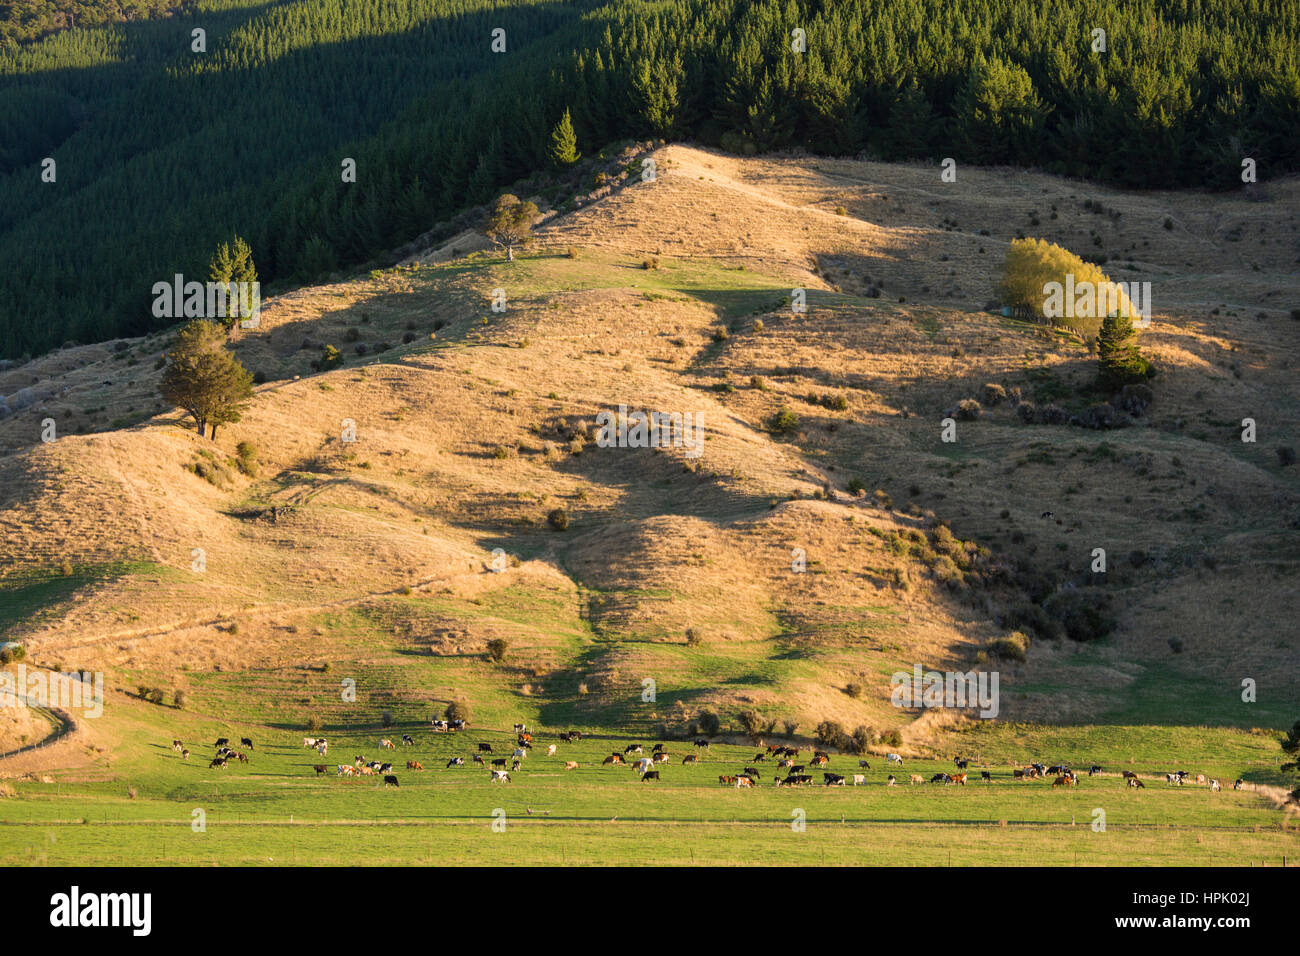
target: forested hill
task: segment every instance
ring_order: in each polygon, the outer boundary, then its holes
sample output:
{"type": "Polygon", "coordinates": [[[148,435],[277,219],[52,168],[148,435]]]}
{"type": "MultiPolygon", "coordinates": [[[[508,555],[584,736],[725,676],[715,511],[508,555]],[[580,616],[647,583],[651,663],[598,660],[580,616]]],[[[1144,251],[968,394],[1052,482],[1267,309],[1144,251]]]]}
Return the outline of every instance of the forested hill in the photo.
{"type": "Polygon", "coordinates": [[[110,23],[145,19],[183,8],[193,0],[11,0],[0,3],[0,49],[39,38],[59,30],[80,26],[87,27],[110,23]]]}
{"type": "Polygon", "coordinates": [[[626,137],[689,138],[745,153],[799,147],[821,153],[1017,164],[1134,187],[1239,187],[1242,158],[1255,159],[1262,180],[1300,167],[1300,0],[1147,0],[1141,3],[1056,0],[426,0],[200,0],[172,18],[60,32],[0,56],[0,343],[3,358],[152,329],[151,285],[178,272],[202,278],[214,246],[238,233],[250,240],[263,282],[298,283],[365,262],[517,180],[548,169],[550,130],[569,108],[583,153],[626,137]],[[356,159],[356,183],[342,182],[340,163],[356,159]],[[56,160],[56,182],[41,181],[44,158],[56,160]],[[206,30],[206,52],[192,52],[195,28],[206,30]],[[491,49],[496,29],[505,30],[505,52],[491,49]],[[1098,30],[1105,30],[1105,52],[1094,50],[1098,30]]]}

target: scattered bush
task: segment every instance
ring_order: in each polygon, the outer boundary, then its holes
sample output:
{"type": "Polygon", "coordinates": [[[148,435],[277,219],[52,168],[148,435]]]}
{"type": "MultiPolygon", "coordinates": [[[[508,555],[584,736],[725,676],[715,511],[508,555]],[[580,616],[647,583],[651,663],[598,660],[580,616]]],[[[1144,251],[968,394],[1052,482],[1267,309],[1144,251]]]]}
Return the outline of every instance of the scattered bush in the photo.
{"type": "Polygon", "coordinates": [[[696,628],[687,628],[685,634],[686,644],[690,647],[700,647],[704,642],[701,634],[696,628]]]}
{"type": "Polygon", "coordinates": [[[236,447],[236,465],[242,473],[250,477],[257,477],[257,448],[249,441],[240,441],[236,447]]]}
{"type": "Polygon", "coordinates": [[[1024,424],[1032,424],[1036,418],[1036,409],[1032,402],[1025,401],[1020,401],[1016,408],[1016,414],[1024,424]]]}
{"type": "Polygon", "coordinates": [[[973,421],[979,419],[981,412],[981,407],[979,402],[972,398],[967,398],[958,402],[954,409],[950,411],[951,416],[960,421],[973,421]]]}
{"type": "Polygon", "coordinates": [[[462,720],[468,723],[471,716],[471,710],[468,702],[461,700],[457,700],[449,703],[444,712],[444,719],[451,721],[462,720]]]}
{"type": "Polygon", "coordinates": [[[849,696],[855,699],[860,699],[863,695],[865,691],[865,687],[861,682],[851,681],[846,686],[845,691],[849,696]]]}
{"type": "Polygon", "coordinates": [[[721,727],[721,722],[717,713],[710,709],[706,709],[699,714],[698,721],[700,730],[704,735],[709,737],[716,736],[720,733],[721,727]]]}
{"type": "Polygon", "coordinates": [[[1108,595],[1096,589],[1076,589],[1058,593],[1048,598],[1044,605],[1044,610],[1053,616],[1060,624],[1066,636],[1077,642],[1086,642],[1106,637],[1117,625],[1110,611],[1110,600],[1108,595]]]}
{"type": "Polygon", "coordinates": [[[798,415],[786,406],[782,406],[769,420],[769,426],[771,430],[780,434],[789,434],[797,429],[799,422],[798,415]]]}
{"type": "Polygon", "coordinates": [[[551,528],[557,531],[565,531],[569,525],[569,517],[564,508],[555,508],[548,513],[547,517],[547,521],[551,528]]]}
{"type": "Polygon", "coordinates": [[[1029,637],[1021,631],[1015,631],[1008,635],[992,639],[986,644],[985,649],[989,654],[1000,658],[1016,660],[1021,662],[1025,661],[1030,643],[1029,637]]]}
{"type": "Polygon", "coordinates": [[[506,657],[509,645],[506,639],[496,638],[488,641],[486,646],[488,655],[491,660],[496,663],[502,662],[506,657]]]}
{"type": "Polygon", "coordinates": [[[381,723],[384,728],[391,728],[394,723],[394,718],[392,713],[388,711],[384,711],[381,716],[381,723]]]}
{"type": "Polygon", "coordinates": [[[983,404],[990,407],[996,407],[1002,404],[1006,400],[1007,396],[1005,388],[999,384],[993,383],[986,383],[983,387],[982,396],[983,404]]]}
{"type": "Polygon", "coordinates": [[[1124,385],[1116,402],[1117,406],[1125,412],[1135,416],[1141,416],[1150,406],[1154,399],[1154,391],[1146,384],[1128,384],[1124,385]]]}

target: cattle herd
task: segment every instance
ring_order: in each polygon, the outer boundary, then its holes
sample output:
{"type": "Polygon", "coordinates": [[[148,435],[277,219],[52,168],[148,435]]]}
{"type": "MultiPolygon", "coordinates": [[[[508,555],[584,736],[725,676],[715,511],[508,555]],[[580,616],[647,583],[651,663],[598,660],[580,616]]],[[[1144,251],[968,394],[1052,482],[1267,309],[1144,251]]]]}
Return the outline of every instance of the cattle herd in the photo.
{"type": "MultiPolygon", "coordinates": [[[[811,769],[821,769],[823,786],[865,785],[868,779],[864,772],[836,772],[828,769],[832,756],[829,752],[812,748],[806,762],[799,762],[804,748],[786,745],[769,745],[754,755],[748,764],[771,763],[780,771],[771,778],[776,786],[805,786],[816,782],[811,769]]],[[[468,760],[489,770],[491,782],[511,783],[510,773],[520,771],[535,742],[523,723],[514,724],[515,743],[508,756],[496,756],[491,743],[479,742],[468,760]]],[[[664,743],[655,744],[647,756],[641,743],[633,743],[603,758],[601,766],[632,766],[641,782],[661,781],[660,767],[672,760],[664,743]]],[[[1079,774],[1064,764],[1049,765],[1033,762],[1011,766],[1011,780],[1023,782],[1036,779],[1051,779],[1051,787],[1069,788],[1078,784],[1079,774]]],[[[392,761],[367,760],[364,755],[355,755],[352,762],[333,765],[336,777],[381,777],[384,787],[400,787],[392,761]]],[[[232,759],[245,764],[250,760],[246,752],[255,750],[252,738],[240,738],[241,751],[230,747],[230,737],[217,738],[210,768],[224,769],[232,759]]],[[[748,765],[736,773],[721,773],[717,779],[722,786],[744,789],[758,787],[764,777],[759,767],[748,765]]],[[[970,760],[959,755],[953,758],[954,772],[937,772],[928,779],[929,784],[966,786],[970,760]]],[[[1189,781],[1218,793],[1221,781],[1183,770],[1164,773],[1166,786],[1180,786],[1189,781]]],[[[698,765],[701,751],[709,751],[711,742],[702,738],[693,741],[694,752],[682,756],[680,765],[698,765]]],[[[465,721],[434,720],[431,727],[437,733],[458,733],[469,728],[465,721]]],[[[302,745],[326,757],[329,744],[325,737],[303,737],[302,745]]],[[[1145,790],[1143,781],[1132,770],[1120,772],[1124,787],[1145,790]]],[[[583,740],[581,731],[571,730],[558,734],[559,741],[571,743],[583,740]]],[[[886,767],[903,767],[903,756],[893,752],[885,754],[886,767]]],[[[466,767],[466,756],[454,756],[446,761],[446,768],[466,767]]],[[[190,752],[179,739],[173,739],[172,750],[188,759],[190,752]]],[[[386,737],[377,741],[381,750],[397,750],[398,744],[386,737]]],[[[406,760],[406,771],[425,771],[420,760],[406,760]]],[[[401,747],[417,746],[412,734],[401,734],[401,747]]],[[[331,772],[328,764],[312,765],[317,777],[331,772]]],[[[926,784],[926,778],[921,774],[909,774],[909,784],[926,784]]],[[[990,770],[979,770],[981,783],[994,783],[990,770]]],[[[883,781],[885,786],[896,786],[899,778],[889,772],[883,781]]],[[[1100,765],[1090,765],[1087,776],[1104,776],[1100,765]]],[[[868,759],[857,759],[857,771],[871,770],[868,759]]],[[[580,769],[578,761],[564,760],[565,771],[580,769]]],[[[548,743],[544,753],[554,758],[559,747],[548,743]]],[[[1232,788],[1239,791],[1247,784],[1238,778],[1232,788]]]]}

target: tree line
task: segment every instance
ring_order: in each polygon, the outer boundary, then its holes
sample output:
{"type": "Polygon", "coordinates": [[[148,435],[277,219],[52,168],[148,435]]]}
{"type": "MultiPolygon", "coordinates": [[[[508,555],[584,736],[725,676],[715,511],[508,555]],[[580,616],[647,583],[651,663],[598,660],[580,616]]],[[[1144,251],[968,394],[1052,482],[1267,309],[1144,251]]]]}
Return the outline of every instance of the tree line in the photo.
{"type": "Polygon", "coordinates": [[[12,277],[0,287],[0,356],[156,329],[148,304],[149,287],[176,272],[200,274],[215,243],[237,231],[248,239],[270,291],[365,264],[470,206],[488,203],[508,185],[623,139],[653,137],[688,139],[746,154],[793,149],[894,160],[954,157],[960,163],[1020,165],[1126,187],[1240,187],[1242,158],[1254,159],[1262,179],[1300,168],[1300,0],[1152,0],[1120,7],[1106,0],[681,0],[522,0],[304,0],[286,5],[240,0],[202,0],[170,19],[61,33],[0,56],[0,128],[23,131],[0,141],[0,250],[12,277]],[[191,29],[206,25],[207,53],[191,53],[191,29]],[[40,161],[48,155],[57,162],[57,182],[43,183],[40,161]],[[355,182],[345,181],[339,164],[355,159],[355,182]],[[504,29],[504,53],[491,49],[496,29],[504,29]]]}

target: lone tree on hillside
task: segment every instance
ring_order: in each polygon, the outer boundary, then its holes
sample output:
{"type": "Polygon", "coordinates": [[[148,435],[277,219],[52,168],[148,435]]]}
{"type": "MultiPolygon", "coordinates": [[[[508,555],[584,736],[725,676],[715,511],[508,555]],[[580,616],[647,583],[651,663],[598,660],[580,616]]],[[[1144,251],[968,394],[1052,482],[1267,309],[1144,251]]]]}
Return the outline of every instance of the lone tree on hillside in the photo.
{"type": "Polygon", "coordinates": [[[178,333],[160,384],[160,392],[165,399],[189,413],[193,417],[200,436],[211,424],[211,437],[214,441],[218,425],[240,420],[242,407],[252,395],[252,376],[225,348],[226,331],[216,322],[200,319],[187,323],[178,333]]]}
{"type": "Polygon", "coordinates": [[[1098,348],[1098,382],[1107,389],[1118,390],[1129,384],[1141,383],[1151,374],[1150,363],[1140,354],[1137,344],[1137,333],[1131,318],[1113,314],[1103,320],[1097,340],[1098,348]]]}
{"type": "Polygon", "coordinates": [[[259,306],[252,299],[252,285],[258,282],[258,275],[253,261],[251,248],[245,240],[236,235],[233,247],[223,242],[217,249],[210,261],[208,277],[210,281],[225,286],[247,284],[250,288],[247,308],[241,309],[239,293],[227,297],[225,315],[222,320],[227,332],[232,334],[241,319],[252,318],[254,310],[259,306]]]}
{"type": "Polygon", "coordinates": [[[541,214],[536,205],[530,201],[522,201],[512,194],[504,194],[497,199],[489,216],[485,231],[487,236],[499,247],[506,251],[508,261],[513,261],[513,247],[531,242],[531,227],[541,214]]]}
{"type": "Polygon", "coordinates": [[[551,137],[550,156],[555,165],[562,168],[573,165],[582,156],[577,150],[576,134],[573,127],[569,109],[567,107],[562,117],[553,130],[551,137]]]}

